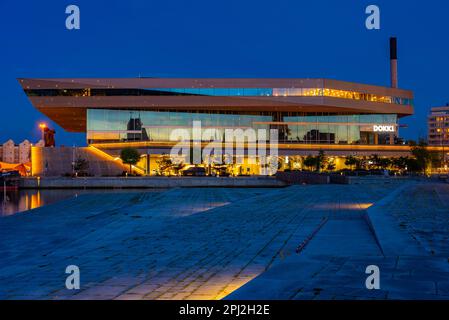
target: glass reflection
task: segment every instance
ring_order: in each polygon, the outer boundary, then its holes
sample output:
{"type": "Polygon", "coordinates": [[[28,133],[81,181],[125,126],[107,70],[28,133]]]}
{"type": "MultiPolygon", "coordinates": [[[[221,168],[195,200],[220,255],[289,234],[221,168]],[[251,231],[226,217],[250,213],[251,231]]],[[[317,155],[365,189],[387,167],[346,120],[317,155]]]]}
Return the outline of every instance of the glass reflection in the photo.
{"type": "Polygon", "coordinates": [[[229,96],[252,96],[257,97],[263,96],[288,97],[292,96],[315,97],[326,97],[384,103],[404,105],[413,105],[413,100],[405,97],[386,96],[364,92],[326,88],[136,88],[132,89],[108,88],[88,88],[84,89],[25,89],[27,96],[74,96],[78,97],[95,96],[156,96],[179,95],[229,96]]]}
{"type": "Polygon", "coordinates": [[[172,130],[181,128],[187,130],[192,137],[193,121],[200,121],[203,132],[209,128],[214,128],[218,131],[214,139],[219,140],[223,138],[225,129],[245,128],[262,129],[268,130],[274,128],[279,129],[279,141],[297,143],[354,144],[387,144],[391,138],[390,134],[377,133],[373,132],[373,126],[383,124],[397,127],[397,116],[389,114],[350,115],[328,114],[296,114],[292,113],[238,114],[203,113],[183,112],[89,109],[87,113],[87,136],[89,143],[144,141],[169,141],[172,130]]]}

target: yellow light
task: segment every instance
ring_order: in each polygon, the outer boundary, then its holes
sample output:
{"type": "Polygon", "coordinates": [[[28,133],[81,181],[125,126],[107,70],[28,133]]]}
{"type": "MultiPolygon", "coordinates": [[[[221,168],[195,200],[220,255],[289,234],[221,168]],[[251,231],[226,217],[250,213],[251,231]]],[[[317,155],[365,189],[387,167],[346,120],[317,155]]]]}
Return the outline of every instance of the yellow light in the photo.
{"type": "Polygon", "coordinates": [[[44,123],[40,123],[39,126],[41,129],[44,129],[48,126],[44,123]]]}
{"type": "MultiPolygon", "coordinates": [[[[90,150],[99,156],[106,160],[113,161],[119,161],[124,168],[128,168],[127,167],[126,165],[122,163],[121,159],[117,157],[114,157],[103,151],[91,145],[89,145],[89,150],[90,150]]],[[[145,174],[145,171],[140,168],[136,167],[137,166],[132,166],[134,170],[143,175],[145,174]]]]}

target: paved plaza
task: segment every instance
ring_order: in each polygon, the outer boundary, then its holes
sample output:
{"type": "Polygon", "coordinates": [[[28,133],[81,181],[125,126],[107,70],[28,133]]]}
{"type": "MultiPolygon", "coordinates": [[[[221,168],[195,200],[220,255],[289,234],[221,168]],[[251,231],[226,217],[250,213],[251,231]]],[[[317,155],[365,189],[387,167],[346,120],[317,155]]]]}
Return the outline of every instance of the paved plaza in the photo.
{"type": "Polygon", "coordinates": [[[179,188],[154,192],[103,194],[86,194],[54,204],[0,219],[0,299],[302,299],[402,299],[410,298],[449,299],[449,212],[448,207],[449,185],[436,183],[392,182],[357,185],[312,185],[281,188],[179,188]],[[381,290],[365,289],[365,267],[372,264],[379,265],[381,273],[381,290]],[[77,264],[81,273],[81,290],[66,290],[65,285],[65,267],[77,264]]]}

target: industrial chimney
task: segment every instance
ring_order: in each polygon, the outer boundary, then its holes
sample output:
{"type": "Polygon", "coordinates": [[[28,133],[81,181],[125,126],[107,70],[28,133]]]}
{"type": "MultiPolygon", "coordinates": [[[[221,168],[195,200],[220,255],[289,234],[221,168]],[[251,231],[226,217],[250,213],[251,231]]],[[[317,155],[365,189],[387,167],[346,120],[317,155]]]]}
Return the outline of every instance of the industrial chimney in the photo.
{"type": "Polygon", "coordinates": [[[398,88],[398,84],[397,55],[397,38],[395,37],[391,37],[390,40],[390,65],[391,83],[391,87],[394,88],[398,88]]]}

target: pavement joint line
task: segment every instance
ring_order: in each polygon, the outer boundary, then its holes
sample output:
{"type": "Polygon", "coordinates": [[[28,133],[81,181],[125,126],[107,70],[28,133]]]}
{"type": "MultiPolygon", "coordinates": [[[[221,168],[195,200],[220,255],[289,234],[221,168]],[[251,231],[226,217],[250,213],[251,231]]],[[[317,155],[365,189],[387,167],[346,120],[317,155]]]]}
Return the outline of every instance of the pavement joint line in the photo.
{"type": "Polygon", "coordinates": [[[306,237],[306,238],[296,249],[296,253],[299,254],[304,250],[307,245],[313,238],[322,228],[328,221],[329,219],[328,217],[324,217],[318,226],[314,229],[312,233],[306,237]]]}

